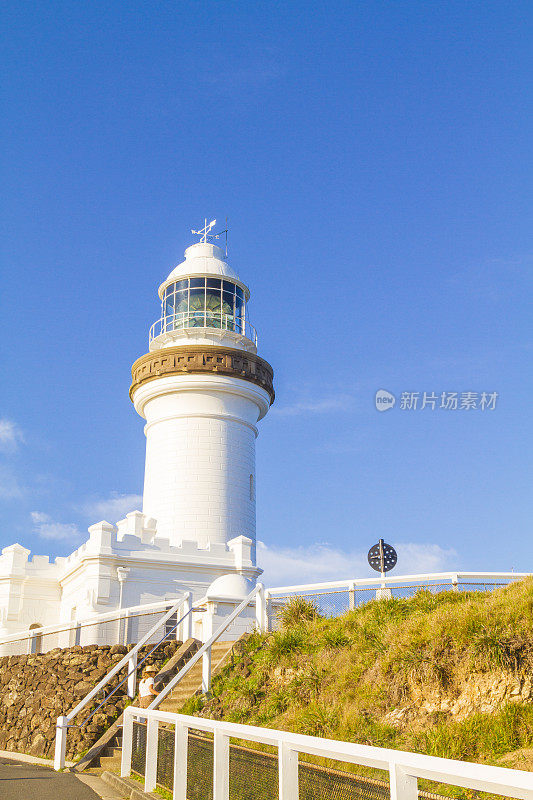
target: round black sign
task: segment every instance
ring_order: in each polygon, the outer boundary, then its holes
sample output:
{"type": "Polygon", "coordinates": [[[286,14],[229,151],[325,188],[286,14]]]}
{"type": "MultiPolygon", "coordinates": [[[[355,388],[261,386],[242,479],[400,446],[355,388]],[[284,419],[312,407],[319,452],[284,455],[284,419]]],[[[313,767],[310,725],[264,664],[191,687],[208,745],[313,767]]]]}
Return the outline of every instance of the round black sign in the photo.
{"type": "Polygon", "coordinates": [[[397,554],[394,548],[380,539],[381,540],[368,551],[368,563],[373,569],[379,572],[387,572],[393,569],[397,562],[397,554]]]}

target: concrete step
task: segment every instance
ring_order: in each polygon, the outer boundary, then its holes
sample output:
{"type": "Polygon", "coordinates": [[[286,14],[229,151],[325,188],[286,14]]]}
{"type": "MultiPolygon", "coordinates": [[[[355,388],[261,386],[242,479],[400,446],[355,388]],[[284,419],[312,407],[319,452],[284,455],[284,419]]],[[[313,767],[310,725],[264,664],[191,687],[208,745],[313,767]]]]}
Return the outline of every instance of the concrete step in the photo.
{"type": "Polygon", "coordinates": [[[102,753],[102,757],[109,757],[120,756],[122,751],[122,746],[106,746],[102,753]]]}
{"type": "MultiPolygon", "coordinates": [[[[180,710],[187,700],[191,698],[201,687],[202,683],[202,660],[200,659],[184,677],[171,692],[169,696],[164,699],[159,707],[162,711],[177,712],[180,710]]],[[[230,650],[235,642],[218,642],[213,645],[211,651],[211,666],[214,670],[230,650]]]]}
{"type": "MultiPolygon", "coordinates": [[[[202,680],[202,660],[200,659],[185,677],[161,704],[159,709],[176,713],[180,711],[186,701],[192,697],[201,686],[202,680]]],[[[102,752],[96,760],[100,770],[107,771],[108,775],[120,771],[122,750],[122,732],[120,729],[115,736],[108,742],[102,752]]],[[[212,670],[216,668],[234,644],[233,642],[217,642],[212,646],[211,655],[211,662],[212,670]]]]}
{"type": "Polygon", "coordinates": [[[103,769],[113,771],[120,770],[121,762],[121,753],[113,756],[100,756],[100,767],[103,769]]]}

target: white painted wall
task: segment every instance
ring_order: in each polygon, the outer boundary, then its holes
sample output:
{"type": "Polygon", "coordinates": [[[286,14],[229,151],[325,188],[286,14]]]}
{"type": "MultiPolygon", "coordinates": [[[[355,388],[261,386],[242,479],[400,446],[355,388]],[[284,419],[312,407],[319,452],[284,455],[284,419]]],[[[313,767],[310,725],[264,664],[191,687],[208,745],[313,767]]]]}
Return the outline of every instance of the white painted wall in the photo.
{"type": "MultiPolygon", "coordinates": [[[[0,557],[0,637],[27,629],[33,622],[46,626],[86,619],[100,613],[110,612],[119,609],[119,584],[117,567],[125,567],[128,573],[123,586],[122,608],[177,598],[191,591],[194,603],[204,597],[209,586],[219,577],[233,573],[244,576],[253,584],[261,571],[255,565],[252,540],[241,535],[227,542],[210,542],[206,547],[199,547],[196,541],[182,541],[180,546],[174,546],[165,538],[159,538],[153,526],[154,520],[138,512],[132,512],[115,526],[105,522],[90,526],[88,539],[67,558],[58,558],[51,564],[47,556],[35,556],[29,561],[29,551],[17,544],[4,549],[0,557]]],[[[115,624],[105,623],[99,632],[98,642],[115,643],[118,630],[115,624]]],[[[68,632],[45,640],[46,647],[67,646],[74,643],[68,632]]],[[[82,632],[80,644],[92,643],[96,632],[92,628],[82,632]]],[[[0,655],[24,652],[24,644],[21,649],[3,648],[0,644],[0,655]]],[[[150,619],[135,623],[150,627],[150,619]]]]}
{"type": "Polygon", "coordinates": [[[145,432],[147,441],[143,503],[143,513],[157,520],[158,537],[167,538],[175,547],[185,538],[205,548],[209,543],[225,543],[241,534],[255,541],[255,452],[256,422],[268,412],[270,400],[268,393],[258,386],[242,379],[215,375],[177,375],[153,380],[139,387],[133,398],[135,408],[147,421],[145,432]],[[250,492],[250,475],[254,486],[250,492]]]}

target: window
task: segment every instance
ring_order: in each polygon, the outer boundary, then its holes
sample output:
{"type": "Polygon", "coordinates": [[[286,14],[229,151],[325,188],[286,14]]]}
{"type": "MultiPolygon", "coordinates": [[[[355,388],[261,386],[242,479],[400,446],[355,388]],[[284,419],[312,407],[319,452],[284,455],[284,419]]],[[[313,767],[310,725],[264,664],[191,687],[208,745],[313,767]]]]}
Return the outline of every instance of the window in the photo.
{"type": "Polygon", "coordinates": [[[173,613],[165,623],[165,637],[170,636],[173,632],[176,639],[176,633],[175,629],[178,623],[177,612],[173,613]]]}
{"type": "MultiPolygon", "coordinates": [[[[42,633],[36,633],[32,635],[31,646],[31,654],[38,654],[42,653],[42,633]]],[[[34,623],[29,626],[30,631],[34,631],[39,629],[43,626],[39,623],[34,623]]]]}
{"type": "Polygon", "coordinates": [[[168,331],[184,328],[201,327],[220,328],[245,334],[245,303],[243,290],[230,281],[217,278],[186,278],[171,284],[165,288],[162,306],[163,320],[162,329],[168,331]]]}
{"type": "Polygon", "coordinates": [[[254,480],[254,475],[250,474],[249,478],[249,482],[250,500],[253,501],[255,497],[254,491],[255,493],[254,480]]]}

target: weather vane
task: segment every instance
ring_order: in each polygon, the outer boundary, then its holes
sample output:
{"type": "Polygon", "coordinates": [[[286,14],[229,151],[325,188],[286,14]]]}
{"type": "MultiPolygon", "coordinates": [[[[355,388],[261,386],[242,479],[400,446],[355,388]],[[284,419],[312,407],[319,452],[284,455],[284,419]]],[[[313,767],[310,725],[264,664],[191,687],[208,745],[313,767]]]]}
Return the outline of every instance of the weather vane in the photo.
{"type": "Polygon", "coordinates": [[[218,234],[210,234],[210,232],[216,223],[216,219],[212,220],[208,225],[207,220],[205,217],[204,222],[204,228],[197,230],[191,230],[192,234],[199,235],[201,236],[200,242],[206,243],[208,238],[218,238],[218,234]]]}
{"type": "Polygon", "coordinates": [[[200,243],[206,243],[208,239],[218,239],[223,233],[226,237],[225,241],[226,247],[226,257],[228,253],[228,235],[227,217],[226,220],[226,229],[215,233],[209,233],[216,224],[216,219],[214,219],[208,223],[206,218],[204,218],[204,229],[195,230],[191,229],[192,234],[201,236],[200,243]]]}

